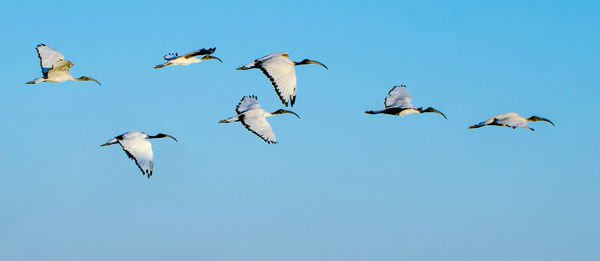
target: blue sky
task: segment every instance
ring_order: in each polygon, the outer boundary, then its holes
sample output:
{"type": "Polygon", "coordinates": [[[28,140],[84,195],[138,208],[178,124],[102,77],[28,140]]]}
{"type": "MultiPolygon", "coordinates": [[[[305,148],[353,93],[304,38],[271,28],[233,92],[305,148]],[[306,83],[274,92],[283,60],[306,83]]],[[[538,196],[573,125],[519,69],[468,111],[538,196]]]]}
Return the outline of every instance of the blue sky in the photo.
{"type": "Polygon", "coordinates": [[[600,4],[596,1],[373,1],[361,3],[344,1],[248,2],[104,1],[89,4],[77,1],[13,1],[3,4],[3,77],[0,114],[3,121],[0,139],[0,260],[253,260],[600,260],[600,222],[599,122],[593,119],[599,110],[598,69],[600,65],[600,4]],[[302,119],[287,115],[269,118],[280,143],[269,146],[237,124],[222,125],[216,122],[234,115],[234,107],[243,95],[255,94],[267,111],[283,108],[269,82],[258,70],[238,71],[234,69],[266,54],[284,51],[295,61],[307,58],[320,61],[330,67],[304,66],[297,68],[298,95],[294,109],[302,119]],[[180,140],[154,140],[155,175],[147,181],[119,147],[98,147],[105,141],[125,131],[167,132],[180,140]],[[24,85],[41,74],[34,47],[42,42],[62,52],[74,65],[72,75],[94,77],[104,84],[76,83],[24,85]],[[448,115],[448,121],[436,115],[389,116],[364,114],[364,110],[381,108],[387,91],[396,84],[407,84],[415,106],[433,106],[448,115]],[[533,122],[534,132],[491,127],[468,131],[467,126],[507,112],[548,117],[557,127],[533,122]],[[214,47],[223,64],[213,61],[188,66],[153,70],[165,54],[214,47]]]}

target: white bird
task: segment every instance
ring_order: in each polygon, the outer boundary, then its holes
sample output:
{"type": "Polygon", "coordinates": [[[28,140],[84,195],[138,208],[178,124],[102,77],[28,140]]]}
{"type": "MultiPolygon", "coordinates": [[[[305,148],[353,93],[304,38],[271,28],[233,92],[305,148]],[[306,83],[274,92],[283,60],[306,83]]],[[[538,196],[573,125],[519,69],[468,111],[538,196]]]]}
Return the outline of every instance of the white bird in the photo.
{"type": "Polygon", "coordinates": [[[526,119],[520,116],[516,113],[505,113],[507,114],[502,114],[494,117],[485,121],[469,127],[469,129],[479,128],[485,126],[496,126],[509,127],[514,129],[518,127],[528,129],[534,132],[534,129],[528,126],[527,122],[531,122],[544,121],[549,123],[553,126],[555,126],[550,120],[536,116],[532,116],[526,119]]]}
{"type": "Polygon", "coordinates": [[[101,145],[102,147],[119,143],[129,158],[135,161],[136,164],[142,172],[143,175],[147,175],[148,179],[153,175],[153,155],[152,146],[148,139],[164,138],[168,137],[176,141],[178,140],[169,135],[160,133],[154,136],[150,136],[140,131],[135,131],[131,132],[128,132],[118,136],[101,145]]]}
{"type": "Polygon", "coordinates": [[[441,115],[446,119],[447,119],[445,115],[441,112],[431,107],[424,109],[421,107],[416,109],[412,104],[412,98],[405,85],[401,85],[399,86],[395,86],[388,92],[388,96],[385,98],[384,103],[385,109],[375,111],[371,110],[364,113],[371,114],[379,114],[381,113],[385,114],[401,116],[413,114],[417,114],[429,112],[437,113],[441,115]]]}
{"type": "Polygon", "coordinates": [[[29,84],[35,84],[43,82],[61,83],[67,81],[93,81],[101,85],[98,81],[92,78],[85,76],[79,78],[75,78],[71,75],[69,71],[74,65],[72,62],[64,60],[64,56],[60,53],[54,49],[47,46],[43,44],[39,44],[36,48],[42,69],[43,77],[35,79],[32,81],[26,83],[29,84]]]}
{"type": "Polygon", "coordinates": [[[215,52],[216,48],[212,48],[208,49],[202,49],[191,52],[185,55],[180,56],[176,53],[170,53],[164,56],[164,58],[167,62],[163,64],[153,67],[156,69],[165,67],[170,66],[186,66],[191,64],[198,63],[205,60],[214,59],[218,60],[222,63],[220,59],[210,55],[215,52]],[[205,55],[201,58],[196,57],[201,55],[205,55]]]}
{"type": "Polygon", "coordinates": [[[289,113],[294,115],[299,118],[297,114],[291,111],[280,109],[272,113],[270,113],[260,108],[257,98],[254,96],[245,96],[239,103],[236,108],[236,111],[238,115],[225,120],[220,121],[219,123],[228,123],[240,121],[247,129],[268,143],[277,143],[277,140],[273,131],[269,123],[265,118],[280,114],[289,113]]]}
{"type": "Polygon", "coordinates": [[[280,99],[285,106],[289,104],[293,107],[296,97],[296,92],[297,82],[295,72],[295,66],[299,65],[314,64],[320,65],[327,69],[325,65],[317,61],[305,59],[300,62],[294,62],[289,59],[289,55],[286,53],[276,53],[257,59],[253,62],[244,66],[237,68],[237,70],[245,70],[257,68],[261,70],[271,81],[280,99]]]}

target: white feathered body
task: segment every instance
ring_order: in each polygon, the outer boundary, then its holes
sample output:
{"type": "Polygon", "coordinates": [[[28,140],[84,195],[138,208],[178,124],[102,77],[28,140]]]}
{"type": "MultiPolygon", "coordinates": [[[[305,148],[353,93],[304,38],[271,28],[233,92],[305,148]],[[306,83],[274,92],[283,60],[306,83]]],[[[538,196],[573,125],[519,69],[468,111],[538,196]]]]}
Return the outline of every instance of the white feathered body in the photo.
{"type": "Polygon", "coordinates": [[[199,59],[196,57],[185,58],[184,56],[181,56],[179,57],[162,64],[163,67],[170,66],[189,66],[187,65],[198,63],[202,61],[203,60],[199,59]]]}
{"type": "Polygon", "coordinates": [[[287,106],[289,104],[293,105],[294,103],[297,92],[297,81],[295,71],[295,63],[289,59],[289,55],[286,53],[278,53],[274,54],[271,54],[255,60],[255,61],[244,66],[246,68],[258,68],[269,78],[282,102],[287,106]]]}
{"type": "Polygon", "coordinates": [[[117,143],[121,145],[123,149],[132,160],[134,160],[142,172],[150,177],[153,171],[153,154],[152,147],[151,143],[147,139],[148,135],[140,131],[135,131],[131,132],[128,132],[108,141],[107,143],[117,143]]]}
{"type": "Polygon", "coordinates": [[[499,125],[504,125],[504,126],[516,128],[517,127],[521,128],[530,129],[530,128],[527,123],[527,119],[524,118],[520,116],[516,113],[505,113],[507,114],[502,114],[494,117],[484,122],[477,124],[479,126],[488,125],[494,123],[494,122],[499,125]]]}

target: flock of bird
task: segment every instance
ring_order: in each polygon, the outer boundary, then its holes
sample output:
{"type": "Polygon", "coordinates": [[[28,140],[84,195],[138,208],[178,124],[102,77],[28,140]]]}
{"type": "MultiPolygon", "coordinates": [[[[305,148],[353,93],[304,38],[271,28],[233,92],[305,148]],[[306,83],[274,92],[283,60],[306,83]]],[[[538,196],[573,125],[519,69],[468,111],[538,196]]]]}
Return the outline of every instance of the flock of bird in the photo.
{"type": "MultiPolygon", "coordinates": [[[[284,105],[293,107],[296,99],[297,82],[295,72],[295,66],[301,65],[316,64],[328,69],[322,62],[306,59],[299,62],[290,61],[288,53],[276,53],[259,58],[248,64],[236,69],[241,70],[260,69],[271,82],[279,98],[284,105]]],[[[256,96],[244,96],[236,108],[237,115],[219,122],[222,123],[241,122],[244,127],[268,143],[278,143],[275,135],[266,117],[288,113],[300,118],[295,112],[283,109],[270,113],[262,109],[256,96]]],[[[127,156],[133,160],[144,175],[150,178],[153,172],[153,151],[149,139],[170,138],[177,141],[173,136],[161,133],[152,136],[139,131],[131,131],[118,136],[101,145],[106,146],[119,144],[125,152],[127,156]]],[[[67,81],[93,81],[101,86],[100,82],[90,77],[84,76],[75,78],[69,73],[74,64],[66,60],[62,54],[54,49],[43,44],[39,44],[36,48],[40,61],[43,77],[35,79],[26,84],[36,84],[44,82],[59,83],[67,81]]],[[[384,101],[385,109],[365,111],[369,114],[384,114],[401,116],[424,113],[436,113],[447,119],[445,115],[440,111],[431,107],[425,109],[421,107],[417,108],[412,105],[412,97],[404,84],[391,89],[384,101]]],[[[508,113],[493,117],[483,122],[470,126],[469,129],[473,129],[488,126],[499,126],[513,128],[523,128],[535,131],[526,124],[530,122],[544,121],[554,126],[550,120],[536,116],[524,118],[515,113],[508,113]]],[[[170,53],[164,56],[165,63],[155,66],[155,69],[171,66],[184,66],[212,59],[222,62],[219,58],[212,56],[217,48],[197,50],[180,56],[176,53],[170,53]]]]}

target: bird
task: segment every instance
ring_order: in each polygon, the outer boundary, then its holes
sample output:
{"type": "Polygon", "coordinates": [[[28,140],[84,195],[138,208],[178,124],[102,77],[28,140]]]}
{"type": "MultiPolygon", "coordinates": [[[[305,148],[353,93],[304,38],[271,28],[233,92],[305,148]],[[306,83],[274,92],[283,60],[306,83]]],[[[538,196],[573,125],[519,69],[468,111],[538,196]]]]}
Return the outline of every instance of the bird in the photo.
{"type": "Polygon", "coordinates": [[[547,119],[536,116],[532,116],[528,118],[524,118],[520,116],[516,113],[505,113],[507,114],[502,114],[494,117],[483,122],[470,126],[469,129],[473,129],[482,127],[487,126],[497,126],[508,127],[514,129],[518,127],[528,129],[534,132],[534,129],[528,126],[527,122],[531,122],[544,121],[549,123],[553,126],[555,126],[554,123],[547,119]]]}
{"type": "Polygon", "coordinates": [[[36,48],[40,62],[42,70],[43,76],[42,78],[37,78],[32,81],[27,82],[26,84],[35,84],[43,82],[60,83],[67,81],[93,81],[97,83],[101,86],[101,83],[91,77],[83,76],[79,78],[75,78],[71,75],[69,71],[74,65],[72,62],[64,60],[64,56],[60,53],[54,49],[44,44],[39,44],[36,48]]]}
{"type": "Polygon", "coordinates": [[[289,113],[294,115],[299,118],[300,118],[296,113],[288,110],[280,109],[272,113],[266,111],[261,109],[256,96],[250,95],[252,96],[244,96],[235,108],[238,115],[225,120],[220,121],[219,123],[228,123],[240,121],[246,128],[269,144],[276,144],[277,140],[273,131],[269,123],[266,119],[267,118],[275,115],[289,113]]]}
{"type": "Polygon", "coordinates": [[[211,48],[207,49],[203,49],[197,50],[180,56],[176,53],[170,53],[164,56],[164,60],[166,60],[166,63],[155,66],[154,69],[157,69],[169,66],[186,66],[191,64],[198,63],[205,60],[216,59],[222,63],[222,60],[218,58],[210,55],[215,52],[216,48],[211,48]],[[204,55],[202,58],[198,59],[197,56],[202,56],[200,55],[204,55]]]}
{"type": "Polygon", "coordinates": [[[101,145],[101,147],[117,144],[121,145],[121,146],[129,158],[135,161],[136,164],[141,171],[143,175],[147,175],[148,179],[153,175],[153,155],[152,146],[148,139],[166,138],[170,138],[176,141],[178,140],[172,136],[162,133],[152,136],[140,131],[133,131],[125,133],[114,138],[101,145]]]}
{"type": "Polygon", "coordinates": [[[289,59],[289,53],[275,53],[257,59],[253,62],[236,69],[239,70],[260,69],[270,80],[275,89],[275,90],[281,101],[284,105],[293,107],[296,99],[296,92],[297,82],[295,72],[295,66],[299,65],[314,64],[320,65],[327,69],[328,67],[317,61],[306,59],[299,62],[294,62],[289,59]]]}
{"type": "Polygon", "coordinates": [[[411,114],[417,114],[430,112],[437,113],[447,119],[445,115],[441,112],[431,107],[424,109],[422,107],[416,108],[411,104],[412,98],[405,85],[401,85],[399,86],[395,86],[388,92],[388,96],[385,98],[384,103],[385,109],[373,111],[373,110],[366,111],[365,113],[370,114],[380,114],[380,113],[392,115],[403,116],[411,114]]]}

